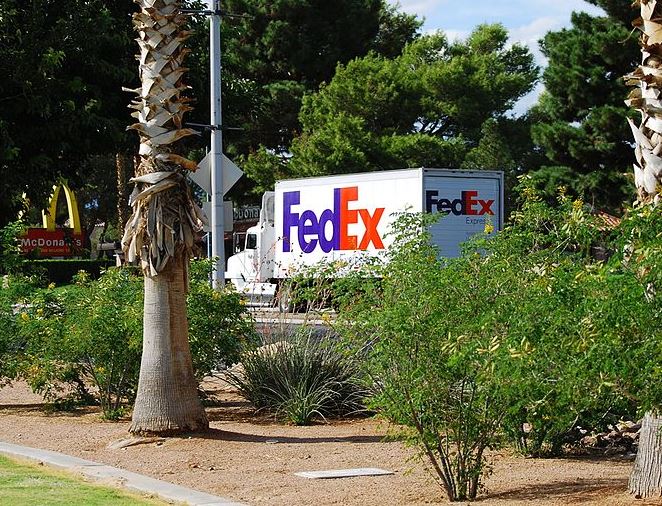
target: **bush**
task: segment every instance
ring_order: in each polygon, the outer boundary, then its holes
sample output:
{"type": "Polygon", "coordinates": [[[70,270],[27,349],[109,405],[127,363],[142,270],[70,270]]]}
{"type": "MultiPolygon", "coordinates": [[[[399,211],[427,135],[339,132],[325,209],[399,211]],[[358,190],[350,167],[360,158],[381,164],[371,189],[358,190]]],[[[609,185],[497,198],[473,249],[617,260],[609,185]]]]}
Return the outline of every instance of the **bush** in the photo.
{"type": "Polygon", "coordinates": [[[111,267],[115,266],[114,260],[104,259],[41,259],[37,260],[26,260],[24,266],[25,269],[41,273],[50,282],[60,285],[71,284],[74,278],[81,270],[87,272],[92,279],[98,279],[102,272],[111,267]]]}
{"type": "Polygon", "coordinates": [[[500,425],[514,401],[509,392],[512,380],[498,365],[507,349],[501,346],[502,330],[488,327],[481,318],[482,311],[496,294],[493,287],[477,287],[473,279],[475,269],[471,263],[443,262],[429,243],[427,234],[413,235],[410,231],[423,230],[429,218],[418,215],[405,215],[397,221],[393,247],[389,251],[389,261],[382,271],[381,287],[365,294],[341,314],[344,324],[343,333],[365,357],[366,368],[377,390],[369,404],[394,422],[410,429],[404,433],[429,461],[450,500],[474,498],[479,488],[481,475],[486,471],[484,451],[498,442],[500,425]],[[466,297],[466,291],[472,291],[472,297],[466,297]]]}
{"type": "Polygon", "coordinates": [[[20,357],[26,345],[25,339],[20,335],[18,314],[25,311],[29,300],[42,286],[42,280],[36,276],[27,276],[20,274],[5,274],[2,279],[0,289],[0,387],[14,379],[18,376],[20,368],[20,357]]]}
{"type": "MultiPolygon", "coordinates": [[[[493,280],[504,285],[503,296],[498,300],[491,318],[493,325],[506,325],[509,343],[519,360],[511,362],[512,375],[521,379],[519,397],[523,401],[518,411],[507,418],[505,428],[524,452],[534,455],[557,455],[567,443],[578,444],[579,429],[602,431],[610,423],[635,417],[645,398],[646,385],[656,377],[651,358],[661,355],[662,319],[659,302],[650,301],[645,297],[646,284],[623,260],[623,242],[632,243],[630,228],[638,212],[631,211],[614,231],[609,230],[599,217],[592,215],[580,201],[571,201],[561,195],[558,207],[550,208],[525,186],[525,204],[507,230],[484,247],[490,252],[477,278],[481,284],[493,280]],[[525,423],[533,429],[527,433],[522,430],[525,423]],[[607,255],[595,255],[595,251],[606,251],[607,255]],[[517,347],[518,339],[526,345],[517,347]]],[[[656,229],[654,225],[647,228],[649,233],[656,229]]]]}
{"type": "Polygon", "coordinates": [[[467,245],[461,259],[442,259],[430,244],[425,230],[430,218],[413,215],[402,216],[395,229],[395,242],[379,275],[382,281],[358,294],[340,314],[343,335],[365,355],[366,368],[378,390],[370,404],[391,419],[408,427],[411,439],[430,462],[450,500],[475,497],[487,465],[484,450],[502,443],[506,435],[529,455],[559,454],[580,427],[588,431],[624,417],[631,417],[648,406],[659,406],[662,352],[662,313],[660,306],[660,209],[633,210],[613,233],[579,201],[572,201],[561,194],[557,207],[549,207],[525,183],[522,209],[513,215],[510,226],[492,239],[479,238],[467,245]],[[607,251],[612,257],[596,256],[596,251],[607,251]]]}
{"type": "Polygon", "coordinates": [[[314,265],[302,266],[290,277],[284,280],[276,296],[278,302],[281,309],[302,312],[307,314],[341,308],[347,304],[351,305],[364,291],[372,289],[379,285],[379,270],[382,262],[380,258],[371,256],[366,254],[347,259],[328,261],[323,260],[314,265]]]}
{"type": "Polygon", "coordinates": [[[239,361],[239,353],[242,346],[249,346],[257,342],[257,334],[253,320],[242,298],[230,285],[221,290],[213,290],[208,280],[214,263],[208,260],[199,260],[191,264],[189,292],[187,298],[187,307],[189,327],[189,338],[195,374],[199,381],[213,372],[224,368],[239,361]]]}
{"type": "Polygon", "coordinates": [[[306,328],[292,336],[285,336],[267,345],[244,352],[241,357],[241,372],[229,372],[229,381],[237,387],[242,395],[260,410],[267,410],[295,425],[309,425],[315,417],[335,417],[357,412],[362,408],[362,401],[365,391],[360,382],[359,365],[355,359],[344,354],[329,340],[322,341],[312,336],[306,328]]]}
{"type": "Polygon", "coordinates": [[[8,356],[17,364],[15,378],[20,377],[26,380],[34,391],[43,395],[46,400],[54,402],[65,388],[65,383],[74,386],[79,385],[84,396],[88,394],[82,378],[80,365],[72,361],[68,355],[71,350],[65,348],[64,340],[67,334],[66,311],[66,293],[49,288],[37,291],[22,304],[17,307],[17,333],[11,337],[15,354],[8,356]]]}
{"type": "MultiPolygon", "coordinates": [[[[34,390],[50,401],[65,404],[93,399],[101,405],[105,418],[114,419],[123,413],[123,402],[133,400],[137,386],[142,345],[143,281],[133,268],[110,268],[97,280],[91,280],[87,273],[81,272],[74,277],[76,284],[56,289],[52,284],[46,289],[28,289],[23,277],[0,292],[0,323],[7,323],[0,331],[0,378],[11,379],[20,377],[26,379],[34,390]],[[11,308],[19,293],[30,294],[20,306],[18,315],[11,308]]],[[[194,263],[188,303],[191,347],[195,374],[200,380],[212,370],[237,360],[240,344],[254,341],[255,331],[253,323],[236,293],[211,291],[201,273],[208,267],[194,263]]]]}
{"type": "Polygon", "coordinates": [[[602,316],[598,321],[607,329],[613,341],[621,349],[614,349],[611,367],[613,372],[606,380],[625,396],[636,401],[640,414],[650,410],[662,411],[662,366],[662,278],[662,206],[642,205],[630,210],[616,233],[614,250],[618,253],[612,257],[609,267],[614,274],[610,284],[611,296],[602,316]]]}
{"type": "Polygon", "coordinates": [[[20,221],[8,223],[5,227],[0,229],[0,275],[15,274],[21,272],[24,260],[21,254],[20,244],[18,239],[23,233],[25,229],[25,225],[20,221]]]}
{"type": "Polygon", "coordinates": [[[71,400],[90,401],[93,397],[100,404],[106,417],[113,418],[119,413],[122,401],[133,398],[139,367],[142,330],[141,313],[142,284],[140,278],[123,269],[110,269],[97,281],[89,281],[83,273],[78,276],[79,283],[63,289],[48,288],[37,293],[19,314],[19,334],[23,348],[19,356],[20,376],[26,379],[34,391],[42,393],[47,400],[62,402],[60,398],[64,390],[71,400]],[[88,381],[94,386],[92,393],[87,388],[88,381]]]}
{"type": "Polygon", "coordinates": [[[135,397],[139,371],[142,343],[142,279],[130,269],[111,268],[96,281],[90,281],[87,275],[77,275],[77,288],[66,292],[67,298],[67,331],[62,348],[70,350],[66,357],[72,362],[80,364],[84,378],[90,379],[96,388],[96,395],[106,418],[113,419],[122,414],[122,404],[124,400],[132,401],[135,397]]]}

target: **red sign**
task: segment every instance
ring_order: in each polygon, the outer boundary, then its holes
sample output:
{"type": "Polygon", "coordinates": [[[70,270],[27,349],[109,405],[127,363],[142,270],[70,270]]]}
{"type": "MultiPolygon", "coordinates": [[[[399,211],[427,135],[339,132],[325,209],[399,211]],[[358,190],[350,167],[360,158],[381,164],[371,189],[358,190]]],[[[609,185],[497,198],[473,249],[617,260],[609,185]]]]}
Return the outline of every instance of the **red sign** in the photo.
{"type": "Polygon", "coordinates": [[[29,228],[26,235],[20,238],[22,253],[26,254],[35,251],[42,257],[60,257],[78,255],[80,251],[86,244],[86,237],[82,234],[74,234],[72,229],[64,228],[51,231],[44,228],[29,228]]]}

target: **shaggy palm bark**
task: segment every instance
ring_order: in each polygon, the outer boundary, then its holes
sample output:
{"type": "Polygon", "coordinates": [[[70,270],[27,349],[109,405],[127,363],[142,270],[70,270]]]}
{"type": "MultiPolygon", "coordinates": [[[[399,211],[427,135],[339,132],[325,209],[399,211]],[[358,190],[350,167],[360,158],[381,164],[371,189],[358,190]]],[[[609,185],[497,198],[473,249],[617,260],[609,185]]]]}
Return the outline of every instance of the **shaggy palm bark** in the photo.
{"type": "Polygon", "coordinates": [[[625,103],[641,112],[641,122],[639,126],[629,119],[635,140],[635,155],[638,163],[634,165],[634,173],[639,202],[646,204],[650,203],[657,204],[660,199],[660,186],[662,182],[662,114],[662,3],[658,4],[656,0],[642,1],[640,5],[642,17],[633,23],[641,29],[642,63],[634,72],[625,77],[629,85],[636,86],[625,103]]]}
{"type": "Polygon", "coordinates": [[[136,0],[142,10],[133,17],[138,35],[141,87],[134,91],[138,96],[131,105],[139,122],[129,127],[138,131],[140,136],[139,163],[136,176],[131,180],[137,185],[129,201],[134,211],[127,223],[122,243],[126,258],[131,263],[139,258],[145,277],[145,293],[143,349],[139,382],[130,432],[136,434],[155,433],[160,434],[205,429],[209,422],[198,398],[189,347],[185,297],[188,277],[187,265],[195,247],[195,238],[202,226],[202,215],[193,200],[185,180],[184,170],[194,170],[195,164],[174,152],[173,143],[195,132],[181,127],[183,114],[190,109],[181,94],[187,88],[181,81],[186,69],[182,65],[186,52],[182,44],[188,35],[182,28],[185,18],[179,12],[181,2],[177,0],[136,0]]]}
{"type": "MultiPolygon", "coordinates": [[[[634,72],[625,77],[628,84],[636,87],[631,93],[626,103],[641,112],[641,122],[639,126],[630,120],[630,124],[635,140],[635,155],[638,163],[633,166],[639,205],[658,205],[662,194],[662,111],[662,3],[658,4],[657,0],[639,1],[641,16],[633,24],[641,30],[642,63],[634,72]]],[[[633,470],[629,482],[629,492],[637,497],[662,497],[662,419],[657,412],[648,412],[643,419],[639,447],[633,470]]],[[[648,286],[647,293],[654,294],[659,287],[648,286]]]]}

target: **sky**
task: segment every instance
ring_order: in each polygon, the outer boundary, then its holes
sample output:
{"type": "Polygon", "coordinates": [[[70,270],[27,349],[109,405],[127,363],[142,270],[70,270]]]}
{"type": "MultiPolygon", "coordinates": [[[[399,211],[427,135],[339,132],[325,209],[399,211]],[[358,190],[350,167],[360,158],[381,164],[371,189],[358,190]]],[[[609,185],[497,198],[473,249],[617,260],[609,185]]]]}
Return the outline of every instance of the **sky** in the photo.
{"type": "MultiPolygon", "coordinates": [[[[570,16],[573,11],[585,11],[595,15],[603,14],[602,10],[582,0],[399,0],[400,10],[416,15],[425,21],[422,28],[424,32],[443,30],[450,39],[466,37],[476,25],[483,23],[501,23],[508,29],[511,42],[518,42],[528,45],[535,56],[538,65],[544,68],[546,61],[538,47],[538,41],[549,31],[556,31],[570,25],[570,16]]],[[[515,109],[516,114],[523,112],[534,103],[543,88],[540,84],[536,90],[520,101],[515,109]]]]}

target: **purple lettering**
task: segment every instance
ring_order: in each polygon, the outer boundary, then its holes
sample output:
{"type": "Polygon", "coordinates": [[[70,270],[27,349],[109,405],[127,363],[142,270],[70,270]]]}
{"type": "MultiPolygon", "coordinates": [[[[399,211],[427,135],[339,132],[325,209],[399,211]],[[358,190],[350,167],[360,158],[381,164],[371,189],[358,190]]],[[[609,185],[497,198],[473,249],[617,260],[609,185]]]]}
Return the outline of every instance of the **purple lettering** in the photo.
{"type": "Polygon", "coordinates": [[[485,200],[477,199],[478,191],[474,190],[461,192],[461,198],[452,200],[444,198],[438,198],[438,191],[434,190],[427,190],[425,194],[425,206],[426,212],[430,212],[450,213],[457,216],[464,215],[473,215],[494,214],[491,207],[495,200],[485,200]],[[480,205],[481,209],[476,209],[476,204],[480,205]]]}
{"type": "Polygon", "coordinates": [[[372,243],[375,249],[383,249],[383,244],[377,229],[385,208],[377,208],[371,212],[366,209],[351,209],[347,207],[348,202],[358,200],[358,187],[337,188],[333,189],[333,209],[325,209],[318,218],[313,210],[302,210],[300,215],[291,208],[301,204],[301,198],[300,191],[283,192],[283,224],[282,228],[283,252],[291,252],[294,236],[298,240],[298,244],[303,253],[311,253],[316,249],[318,244],[323,252],[328,253],[335,250],[367,249],[368,244],[372,243]],[[348,225],[362,222],[365,228],[365,232],[361,244],[361,249],[357,244],[357,236],[347,236],[347,229],[348,225]],[[343,244],[343,231],[346,235],[345,239],[353,239],[353,244],[343,244]],[[293,228],[298,229],[294,233],[293,228]]]}
{"type": "Polygon", "coordinates": [[[319,244],[323,252],[327,253],[337,248],[339,234],[337,232],[339,221],[337,217],[338,216],[337,209],[335,213],[329,209],[322,212],[319,222],[318,233],[319,244]],[[327,238],[327,223],[331,223],[331,239],[327,238]]]}
{"type": "Polygon", "coordinates": [[[283,197],[283,230],[282,234],[283,240],[283,252],[291,252],[291,240],[290,231],[293,227],[297,227],[299,223],[299,213],[291,213],[291,207],[300,203],[300,191],[294,191],[290,192],[284,192],[283,197]]]}
{"type": "Polygon", "coordinates": [[[298,239],[300,247],[304,253],[309,253],[313,251],[317,245],[318,240],[311,238],[308,242],[305,237],[309,235],[316,236],[320,236],[319,231],[320,227],[315,214],[312,210],[306,210],[301,215],[298,228],[298,239]]]}

